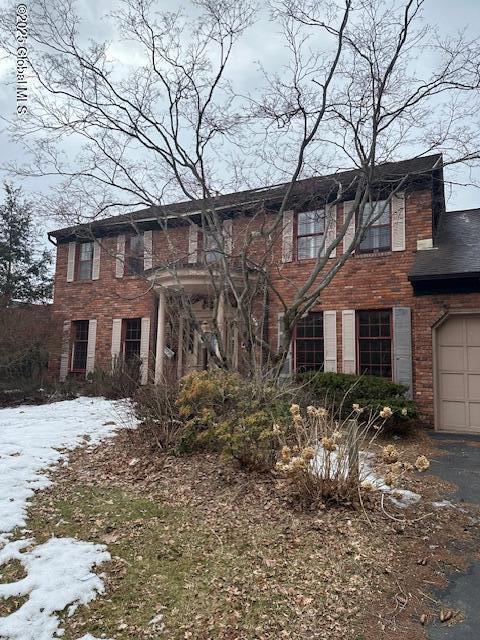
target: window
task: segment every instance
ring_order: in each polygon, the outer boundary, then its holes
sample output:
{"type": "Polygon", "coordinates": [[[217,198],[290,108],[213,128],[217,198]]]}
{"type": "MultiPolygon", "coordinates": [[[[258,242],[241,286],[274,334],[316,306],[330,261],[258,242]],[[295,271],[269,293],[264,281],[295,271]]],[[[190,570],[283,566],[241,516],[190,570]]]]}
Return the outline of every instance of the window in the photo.
{"type": "Polygon", "coordinates": [[[367,203],[364,208],[362,219],[362,224],[367,222],[373,218],[374,222],[368,227],[363,238],[360,243],[359,248],[360,252],[367,253],[382,251],[387,251],[391,249],[391,226],[390,203],[383,201],[378,201],[367,203]]]}
{"type": "Polygon", "coordinates": [[[301,319],[296,326],[294,343],[295,363],[295,368],[297,372],[317,370],[323,369],[324,363],[324,341],[323,318],[323,313],[311,313],[306,317],[301,319]]]}
{"type": "Polygon", "coordinates": [[[143,273],[144,269],[144,239],[143,234],[130,235],[126,238],[125,261],[125,271],[126,275],[135,275],[143,273]]]}
{"type": "Polygon", "coordinates": [[[89,321],[87,320],[73,321],[73,336],[72,351],[71,370],[74,372],[86,372],[87,357],[88,337],[89,321]]]}
{"type": "Polygon", "coordinates": [[[77,274],[78,280],[88,280],[92,279],[93,251],[93,242],[85,242],[78,245],[78,261],[77,274]]]}
{"type": "Polygon", "coordinates": [[[138,362],[140,358],[141,326],[141,318],[136,318],[134,319],[125,319],[123,329],[123,352],[125,363],[138,362]]]}
{"type": "Polygon", "coordinates": [[[357,311],[357,320],[358,355],[359,365],[359,373],[363,374],[379,376],[388,378],[392,378],[392,335],[391,310],[376,310],[374,311],[357,311]]]}
{"type": "Polygon", "coordinates": [[[324,242],[325,224],[325,210],[321,210],[299,213],[297,217],[297,259],[302,260],[312,258],[317,258],[324,242]]]}
{"type": "Polygon", "coordinates": [[[204,259],[207,264],[215,262],[219,260],[221,256],[221,252],[219,249],[218,244],[214,235],[211,231],[203,230],[203,247],[204,259]]]}

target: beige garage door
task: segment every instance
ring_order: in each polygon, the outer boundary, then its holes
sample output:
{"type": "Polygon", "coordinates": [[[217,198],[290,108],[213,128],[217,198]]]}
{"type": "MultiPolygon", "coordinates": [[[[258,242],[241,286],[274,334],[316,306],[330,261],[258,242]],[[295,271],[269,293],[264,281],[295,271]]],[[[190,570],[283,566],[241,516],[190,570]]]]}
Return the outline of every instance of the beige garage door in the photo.
{"type": "Polygon", "coordinates": [[[480,433],[480,315],[464,316],[449,317],[437,331],[437,396],[438,400],[437,411],[437,428],[442,430],[475,432],[480,433]]]}

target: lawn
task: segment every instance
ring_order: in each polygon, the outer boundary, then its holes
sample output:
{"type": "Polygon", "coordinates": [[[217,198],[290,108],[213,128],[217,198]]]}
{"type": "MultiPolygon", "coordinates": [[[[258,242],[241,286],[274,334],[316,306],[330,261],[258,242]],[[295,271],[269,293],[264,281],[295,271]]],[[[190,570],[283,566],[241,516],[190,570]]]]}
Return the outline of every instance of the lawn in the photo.
{"type": "MultiPolygon", "coordinates": [[[[52,536],[71,537],[107,544],[113,560],[103,565],[107,593],[77,610],[75,617],[64,616],[65,640],[76,640],[84,634],[119,640],[143,638],[252,640],[288,638],[311,639],[373,640],[383,638],[409,640],[425,638],[422,616],[436,616],[441,605],[432,599],[428,590],[442,583],[445,562],[462,565],[462,557],[448,550],[446,540],[472,536],[468,513],[457,512],[454,519],[448,509],[432,509],[431,501],[445,495],[445,486],[430,477],[412,476],[409,487],[424,495],[419,504],[401,512],[389,503],[385,515],[375,494],[364,510],[345,507],[304,512],[291,502],[272,477],[246,473],[213,455],[170,457],[153,452],[137,432],[127,431],[98,446],[73,452],[70,466],[57,469],[53,486],[38,494],[29,511],[28,527],[40,544],[52,536]]],[[[413,460],[425,443],[405,442],[404,455],[413,460]]]]}

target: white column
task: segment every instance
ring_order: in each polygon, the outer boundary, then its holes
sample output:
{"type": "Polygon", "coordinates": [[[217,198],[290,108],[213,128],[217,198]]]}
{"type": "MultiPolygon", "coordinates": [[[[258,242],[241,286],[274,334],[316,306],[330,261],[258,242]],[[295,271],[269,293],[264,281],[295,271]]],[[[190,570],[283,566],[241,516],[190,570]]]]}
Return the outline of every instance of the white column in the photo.
{"type": "Polygon", "coordinates": [[[222,343],[224,351],[226,346],[225,343],[226,334],[225,315],[225,295],[223,291],[219,295],[218,307],[217,312],[217,322],[218,328],[222,343]]]}
{"type": "Polygon", "coordinates": [[[184,330],[184,320],[182,316],[179,317],[178,332],[178,338],[177,361],[177,379],[181,379],[183,372],[183,346],[184,338],[183,340],[184,330]]]}
{"type": "Polygon", "coordinates": [[[156,356],[155,367],[155,384],[163,382],[164,366],[165,331],[166,300],[165,292],[161,289],[159,295],[158,317],[157,326],[156,356]]]}

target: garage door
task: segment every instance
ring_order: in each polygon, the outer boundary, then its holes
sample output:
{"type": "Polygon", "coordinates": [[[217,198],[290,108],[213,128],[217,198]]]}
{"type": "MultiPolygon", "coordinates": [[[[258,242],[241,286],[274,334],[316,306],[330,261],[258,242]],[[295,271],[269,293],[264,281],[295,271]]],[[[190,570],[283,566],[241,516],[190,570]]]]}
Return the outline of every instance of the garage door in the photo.
{"type": "Polygon", "coordinates": [[[480,315],[470,316],[453,316],[447,319],[437,331],[437,392],[438,396],[437,415],[437,428],[442,430],[475,432],[480,434],[480,315]]]}

